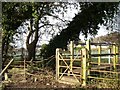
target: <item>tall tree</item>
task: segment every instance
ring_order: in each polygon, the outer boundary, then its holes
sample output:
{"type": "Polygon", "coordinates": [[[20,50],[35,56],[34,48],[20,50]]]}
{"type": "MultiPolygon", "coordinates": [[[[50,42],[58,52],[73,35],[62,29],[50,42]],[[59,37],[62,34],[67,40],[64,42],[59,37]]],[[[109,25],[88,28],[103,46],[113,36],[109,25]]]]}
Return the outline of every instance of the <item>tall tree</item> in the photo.
{"type": "MultiPolygon", "coordinates": [[[[51,24],[49,20],[49,19],[46,18],[46,16],[50,16],[60,20],[62,19],[58,18],[60,17],[56,15],[55,16],[56,12],[61,12],[61,8],[66,8],[66,4],[60,3],[57,4],[52,2],[53,3],[47,2],[48,3],[44,2],[40,2],[42,3],[33,3],[31,7],[31,11],[29,12],[32,12],[32,16],[29,20],[30,22],[29,33],[27,37],[26,44],[28,52],[28,56],[27,59],[30,60],[32,59],[35,60],[36,49],[36,45],[38,41],[39,35],[40,37],[39,32],[40,30],[46,27],[48,28],[49,27],[53,27],[54,25],[55,24],[51,24]],[[34,39],[30,42],[30,40],[34,35],[34,39]],[[56,11],[57,9],[58,11],[56,11]]],[[[62,11],[63,12],[65,12],[66,9],[63,10],[65,11],[62,11]]]]}
{"type": "Polygon", "coordinates": [[[4,59],[3,60],[3,66],[5,61],[6,61],[8,55],[8,51],[10,43],[11,42],[13,41],[13,35],[16,33],[20,33],[15,30],[24,22],[24,21],[30,17],[29,10],[28,11],[25,7],[28,5],[25,6],[24,4],[26,3],[15,3],[3,2],[2,5],[2,54],[4,59]],[[26,16],[27,15],[29,16],[26,16]]]}
{"type": "Polygon", "coordinates": [[[57,14],[56,16],[56,12],[61,13],[65,12],[67,8],[65,7],[67,7],[66,3],[47,2],[34,3],[30,2],[32,3],[3,3],[3,23],[2,21],[3,27],[3,43],[2,47],[3,51],[3,56],[6,57],[8,52],[9,44],[13,39],[13,35],[17,33],[20,33],[16,30],[20,25],[24,24],[26,24],[22,22],[29,21],[30,21],[29,32],[28,36],[27,37],[26,44],[28,52],[28,60],[35,59],[35,50],[37,42],[39,37],[39,33],[40,29],[46,26],[54,26],[48,22],[50,21],[44,16],[50,16],[58,19],[61,20],[57,14]],[[35,40],[30,40],[31,37],[35,38],[33,39],[35,40]],[[62,11],[63,10],[65,11],[62,11]]]}
{"type": "Polygon", "coordinates": [[[85,37],[86,39],[88,34],[94,35],[98,33],[97,32],[99,29],[99,25],[107,25],[108,23],[108,21],[112,21],[112,19],[117,12],[118,4],[120,3],[80,3],[80,4],[81,9],[80,7],[81,12],[78,13],[68,25],[68,27],[67,28],[62,30],[60,33],[60,35],[56,35],[53,39],[51,39],[49,44],[42,50],[41,55],[46,58],[50,56],[55,54],[55,49],[58,48],[66,48],[67,46],[68,41],[72,40],[76,40],[74,39],[79,38],[79,34],[81,33],[86,36],[85,37]]]}

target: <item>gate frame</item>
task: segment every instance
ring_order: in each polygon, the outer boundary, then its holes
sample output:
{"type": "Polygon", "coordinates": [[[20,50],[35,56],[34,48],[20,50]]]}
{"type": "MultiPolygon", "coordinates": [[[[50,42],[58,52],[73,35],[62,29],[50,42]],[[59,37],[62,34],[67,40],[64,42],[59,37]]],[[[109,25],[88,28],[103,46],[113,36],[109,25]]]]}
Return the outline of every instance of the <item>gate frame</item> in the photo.
{"type": "MultiPolygon", "coordinates": [[[[101,54],[102,56],[101,51],[101,47],[102,49],[101,43],[91,43],[90,40],[87,40],[85,44],[84,43],[85,47],[81,49],[82,53],[82,67],[81,65],[82,69],[82,78],[81,76],[82,82],[82,86],[86,86],[87,78],[90,78],[88,77],[90,74],[90,63],[89,63],[91,60],[91,56],[95,54],[91,54],[91,49],[92,51],[91,45],[95,45],[99,46],[98,51],[98,56],[97,54],[98,60],[98,65],[102,64],[101,63],[101,54]]],[[[112,55],[113,55],[113,64],[115,71],[116,69],[116,65],[118,61],[118,47],[114,42],[113,44],[109,44],[107,45],[112,45],[112,46],[111,50],[112,48],[112,53],[109,54],[112,55]]],[[[59,58],[60,53],[59,53],[61,49],[57,48],[56,51],[56,80],[59,81],[59,76],[60,72],[59,74],[60,70],[59,62],[60,56],[59,58]]],[[[71,41],[70,44],[70,54],[71,52],[70,61],[70,66],[69,64],[67,68],[71,69],[69,70],[72,71],[73,65],[72,63],[74,59],[74,48],[73,50],[74,46],[73,41],[71,41]]]]}

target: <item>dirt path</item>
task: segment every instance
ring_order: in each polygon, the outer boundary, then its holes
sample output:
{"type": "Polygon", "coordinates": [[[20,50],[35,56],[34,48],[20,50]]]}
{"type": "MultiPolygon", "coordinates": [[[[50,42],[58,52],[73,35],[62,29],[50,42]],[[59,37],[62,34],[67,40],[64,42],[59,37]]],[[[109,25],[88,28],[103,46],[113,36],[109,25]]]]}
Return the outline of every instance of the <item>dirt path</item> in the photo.
{"type": "Polygon", "coordinates": [[[27,72],[26,71],[25,77],[22,69],[15,68],[11,70],[9,70],[9,78],[10,76],[9,81],[10,82],[6,84],[7,88],[9,87],[10,88],[75,88],[75,86],[61,83],[56,82],[55,78],[55,74],[51,71],[48,69],[41,69],[37,71],[31,72],[33,73],[27,72]]]}

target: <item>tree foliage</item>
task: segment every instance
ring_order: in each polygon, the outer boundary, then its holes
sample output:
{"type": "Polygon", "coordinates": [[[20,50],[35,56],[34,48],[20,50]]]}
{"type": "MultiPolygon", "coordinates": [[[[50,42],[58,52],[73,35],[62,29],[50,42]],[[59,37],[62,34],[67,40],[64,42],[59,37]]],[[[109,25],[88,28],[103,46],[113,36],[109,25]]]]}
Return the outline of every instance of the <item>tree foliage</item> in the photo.
{"type": "Polygon", "coordinates": [[[13,38],[13,34],[14,35],[17,33],[21,33],[16,29],[21,25],[26,23],[23,22],[28,21],[30,21],[30,25],[28,31],[29,29],[29,33],[27,37],[26,44],[28,51],[28,59],[30,60],[32,57],[34,60],[35,54],[35,50],[38,39],[40,35],[38,35],[41,28],[49,28],[46,26],[53,26],[50,22],[46,17],[46,16],[50,16],[55,18],[61,20],[57,14],[66,12],[67,7],[66,4],[66,3],[47,2],[41,2],[37,3],[33,2],[27,3],[26,2],[18,3],[13,2],[11,3],[3,3],[3,20],[2,25],[3,23],[3,44],[2,42],[3,56],[6,57],[7,55],[7,54],[10,42],[12,42],[13,38]],[[34,40],[30,41],[30,37],[31,38],[34,37],[34,40]]]}
{"type": "MultiPolygon", "coordinates": [[[[7,55],[10,44],[10,42],[13,42],[13,35],[16,33],[18,33],[16,30],[22,23],[23,22],[27,19],[28,19],[30,14],[27,9],[23,8],[25,3],[20,3],[22,4],[16,3],[12,3],[6,2],[8,3],[4,2],[2,4],[2,54],[4,59],[2,60],[6,60],[6,59],[8,55],[7,55]],[[27,15],[29,16],[26,16],[27,15]]],[[[4,61],[3,62],[4,64],[4,61]]]]}
{"type": "Polygon", "coordinates": [[[99,29],[99,25],[106,25],[111,21],[112,23],[112,18],[114,17],[117,12],[118,4],[120,3],[80,3],[80,8],[81,6],[80,11],[82,11],[78,13],[68,25],[68,27],[64,29],[60,32],[60,35],[56,35],[53,39],[50,40],[50,42],[45,49],[42,50],[41,55],[43,55],[44,58],[46,58],[50,56],[55,54],[55,49],[58,48],[66,48],[67,46],[68,41],[77,39],[78,37],[79,39],[79,34],[81,33],[86,36],[84,37],[87,38],[88,34],[95,35],[99,29]]]}
{"type": "MultiPolygon", "coordinates": [[[[46,17],[47,16],[51,16],[60,20],[62,20],[60,19],[58,14],[66,12],[68,3],[63,3],[49,2],[31,3],[33,2],[27,3],[24,2],[20,3],[5,3],[4,1],[2,10],[3,12],[2,24],[3,26],[3,32],[2,41],[3,39],[2,46],[3,56],[5,56],[6,57],[8,50],[10,42],[12,42],[14,33],[15,34],[20,32],[17,32],[17,28],[25,22],[26,20],[31,22],[28,31],[29,29],[29,32],[26,43],[27,45],[28,52],[30,52],[31,53],[27,56],[30,56],[30,59],[34,57],[35,55],[35,50],[38,39],[41,34],[37,31],[40,31],[42,27],[44,28],[46,27],[47,28],[54,25],[50,24],[49,18],[48,20],[46,17]],[[30,42],[30,38],[33,36],[35,38],[31,41],[30,42]],[[57,15],[56,13],[57,11],[57,15]]],[[[99,28],[98,24],[102,24],[106,25],[110,20],[112,23],[112,19],[116,13],[117,9],[118,3],[79,3],[81,8],[80,7],[80,12],[76,15],[70,23],[68,23],[68,27],[64,29],[60,32],[60,35],[56,35],[45,48],[46,49],[43,49],[41,54],[45,57],[48,57],[54,54],[55,54],[55,49],[58,48],[66,48],[68,41],[73,40],[75,40],[79,38],[79,34],[82,33],[86,38],[89,32],[92,35],[96,34],[99,28]]],[[[64,18],[62,21],[64,22],[64,18]]]]}

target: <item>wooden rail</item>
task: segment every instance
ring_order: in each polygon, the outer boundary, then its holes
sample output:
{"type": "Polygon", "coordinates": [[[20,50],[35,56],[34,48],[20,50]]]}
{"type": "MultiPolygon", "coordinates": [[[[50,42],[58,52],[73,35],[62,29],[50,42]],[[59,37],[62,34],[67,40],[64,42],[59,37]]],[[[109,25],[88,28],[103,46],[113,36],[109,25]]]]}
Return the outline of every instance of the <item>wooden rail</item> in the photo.
{"type": "MultiPolygon", "coordinates": [[[[106,65],[113,66],[113,64],[112,63],[108,64],[110,63],[101,63],[101,65],[106,65]]],[[[95,62],[90,62],[90,64],[97,64],[95,65],[99,64],[95,62]]],[[[116,66],[120,66],[120,64],[116,64],[116,66]]]]}
{"type": "Polygon", "coordinates": [[[98,77],[88,76],[88,78],[96,79],[107,80],[116,80],[120,81],[120,79],[116,78],[104,78],[98,77]]]}
{"type": "Polygon", "coordinates": [[[112,54],[91,54],[92,57],[104,56],[108,56],[111,55],[109,56],[120,55],[118,53],[114,54],[110,53],[112,54]]]}
{"type": "MultiPolygon", "coordinates": [[[[98,45],[105,46],[116,45],[115,43],[90,43],[90,45],[91,45],[100,46],[98,45]]],[[[86,45],[86,43],[77,43],[80,45],[86,45]]]]}
{"type": "MultiPolygon", "coordinates": [[[[60,81],[64,75],[64,74],[70,76],[68,75],[73,75],[75,79],[76,78],[77,79],[74,73],[75,68],[76,69],[82,69],[80,70],[79,70],[80,74],[78,73],[81,77],[80,76],[81,82],[79,83],[82,83],[82,86],[86,86],[87,78],[92,77],[92,78],[96,78],[98,77],[93,77],[89,74],[94,71],[94,72],[111,73],[116,74],[120,74],[120,72],[117,70],[120,65],[118,62],[118,57],[119,53],[118,51],[118,47],[114,42],[113,44],[109,43],[91,43],[88,39],[88,41],[85,42],[87,43],[78,43],[80,44],[79,46],[75,46],[72,41],[70,44],[70,50],[68,51],[62,51],[62,49],[56,49],[56,80],[60,81]],[[108,63],[103,63],[103,57],[105,57],[108,56],[108,63]],[[80,67],[74,66],[73,62],[75,62],[76,61],[80,61],[78,62],[80,66],[78,66],[80,67]],[[92,58],[97,58],[97,62],[93,62],[92,58]],[[112,71],[108,71],[106,70],[110,68],[112,68],[112,70],[110,69],[112,71]],[[96,50],[96,52],[94,55],[93,51],[96,50]],[[93,69],[93,65],[95,65],[94,67],[93,69]],[[63,67],[63,71],[62,69],[63,67]]],[[[103,78],[102,78],[100,79],[105,79],[103,78]]]]}
{"type": "Polygon", "coordinates": [[[101,70],[89,70],[91,71],[98,72],[102,73],[100,72],[107,73],[113,73],[120,74],[120,72],[111,71],[101,70]]]}
{"type": "Polygon", "coordinates": [[[2,75],[9,66],[13,61],[15,59],[11,59],[9,63],[7,65],[2,71],[0,74],[0,77],[2,75]]]}

